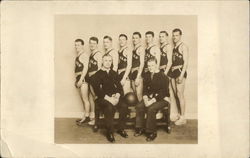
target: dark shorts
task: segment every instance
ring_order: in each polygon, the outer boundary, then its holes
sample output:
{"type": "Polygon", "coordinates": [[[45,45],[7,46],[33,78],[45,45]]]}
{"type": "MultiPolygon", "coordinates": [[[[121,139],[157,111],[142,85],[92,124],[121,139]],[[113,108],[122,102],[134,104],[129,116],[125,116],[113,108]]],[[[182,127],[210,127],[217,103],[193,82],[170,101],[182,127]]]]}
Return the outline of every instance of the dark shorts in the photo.
{"type": "MultiPolygon", "coordinates": [[[[169,70],[167,75],[169,78],[171,74],[171,70],[169,70]]],[[[165,69],[160,69],[160,71],[165,72],[165,69]]]]}
{"type": "Polygon", "coordinates": [[[132,80],[135,80],[136,79],[138,74],[138,70],[135,70],[135,71],[129,74],[129,78],[132,80]]]}
{"type": "MultiPolygon", "coordinates": [[[[81,76],[82,75],[78,75],[76,78],[75,84],[76,86],[76,83],[80,80],[81,76]]],[[[88,84],[88,80],[86,76],[85,77],[83,81],[83,83],[85,79],[85,83],[86,81],[88,84]]]]}
{"type": "MultiPolygon", "coordinates": [[[[179,77],[181,73],[181,69],[177,69],[173,71],[170,70],[168,74],[168,76],[175,79],[179,77]]],[[[187,78],[187,72],[184,73],[184,78],[187,78]]]]}

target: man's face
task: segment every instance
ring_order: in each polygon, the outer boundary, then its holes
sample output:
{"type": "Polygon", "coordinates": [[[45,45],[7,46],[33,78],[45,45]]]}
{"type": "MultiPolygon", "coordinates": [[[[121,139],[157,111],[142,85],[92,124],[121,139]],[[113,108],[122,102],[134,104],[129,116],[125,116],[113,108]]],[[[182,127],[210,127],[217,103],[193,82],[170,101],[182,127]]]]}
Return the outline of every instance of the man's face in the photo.
{"type": "Polygon", "coordinates": [[[120,47],[122,47],[126,45],[127,44],[127,40],[124,36],[120,36],[122,37],[119,37],[119,41],[120,47]]]}
{"type": "Polygon", "coordinates": [[[89,42],[89,46],[91,51],[97,49],[97,45],[98,45],[96,41],[90,40],[89,42]]]}
{"type": "Polygon", "coordinates": [[[173,32],[172,38],[174,43],[178,43],[176,42],[180,41],[181,37],[180,32],[173,32]]]}
{"type": "Polygon", "coordinates": [[[140,44],[141,37],[140,39],[139,35],[136,35],[136,34],[132,36],[132,40],[134,45],[138,44],[139,42],[140,44]]]}
{"type": "Polygon", "coordinates": [[[159,36],[159,41],[161,44],[167,41],[167,37],[165,33],[160,33],[159,36]]]}
{"type": "Polygon", "coordinates": [[[157,65],[155,61],[150,61],[147,63],[148,65],[149,72],[153,73],[154,72],[155,72],[157,65]]]}
{"type": "Polygon", "coordinates": [[[112,44],[112,42],[107,38],[106,37],[103,41],[103,45],[105,49],[107,49],[111,48],[112,44]]]}
{"type": "Polygon", "coordinates": [[[83,46],[81,42],[75,42],[75,48],[77,52],[79,52],[83,50],[83,46]]]}
{"type": "Polygon", "coordinates": [[[104,56],[103,59],[103,66],[104,68],[109,69],[111,67],[112,63],[112,57],[110,56],[104,56]]]}
{"type": "Polygon", "coordinates": [[[153,42],[153,36],[151,34],[147,34],[145,37],[146,39],[146,43],[149,44],[153,42]]]}

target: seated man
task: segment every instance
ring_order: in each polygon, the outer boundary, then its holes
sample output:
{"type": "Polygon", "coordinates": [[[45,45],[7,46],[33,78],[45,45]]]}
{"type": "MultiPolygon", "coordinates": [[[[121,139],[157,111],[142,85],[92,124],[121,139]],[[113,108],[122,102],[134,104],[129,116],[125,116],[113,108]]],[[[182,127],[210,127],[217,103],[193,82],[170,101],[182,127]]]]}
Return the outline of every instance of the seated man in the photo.
{"type": "Polygon", "coordinates": [[[125,130],[124,131],[127,116],[128,108],[128,107],[120,98],[124,97],[123,96],[123,89],[121,84],[118,79],[118,75],[115,71],[111,69],[112,61],[112,56],[108,54],[103,56],[102,60],[103,64],[102,68],[98,71],[96,73],[93,78],[91,82],[91,84],[97,97],[95,101],[95,106],[96,104],[95,111],[95,124],[94,129],[95,133],[98,129],[98,125],[99,115],[100,109],[104,114],[104,118],[107,131],[106,138],[107,136],[108,141],[112,142],[116,141],[113,134],[114,130],[113,120],[114,122],[114,115],[117,108],[119,112],[118,132],[121,136],[125,138],[128,137],[128,136],[125,130]]]}
{"type": "Polygon", "coordinates": [[[156,114],[157,112],[165,107],[170,105],[169,102],[169,91],[168,87],[169,83],[168,77],[162,72],[158,69],[157,64],[157,60],[154,58],[152,58],[147,61],[148,70],[149,70],[146,74],[145,72],[143,87],[143,99],[140,103],[136,105],[136,119],[135,132],[134,136],[138,136],[142,135],[145,131],[147,136],[146,141],[150,141],[154,140],[157,136],[156,129],[156,114]],[[144,126],[144,121],[145,113],[147,113],[146,126],[146,131],[144,129],[143,124],[144,126]]]}

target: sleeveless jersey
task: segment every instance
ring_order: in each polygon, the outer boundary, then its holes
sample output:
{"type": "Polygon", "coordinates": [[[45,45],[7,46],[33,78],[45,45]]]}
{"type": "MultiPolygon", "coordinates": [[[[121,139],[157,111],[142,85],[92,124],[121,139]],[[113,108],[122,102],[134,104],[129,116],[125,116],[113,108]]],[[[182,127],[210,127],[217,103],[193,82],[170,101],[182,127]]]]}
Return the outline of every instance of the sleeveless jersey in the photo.
{"type": "Polygon", "coordinates": [[[184,63],[182,52],[181,54],[179,50],[180,45],[182,45],[182,43],[180,44],[175,48],[173,49],[172,62],[172,66],[177,66],[185,64],[184,63]]]}
{"type": "MultiPolygon", "coordinates": [[[[172,68],[170,75],[171,78],[176,78],[180,76],[182,69],[182,68],[184,64],[183,55],[179,50],[180,45],[182,45],[182,43],[180,44],[175,48],[173,49],[172,62],[172,66],[171,70],[172,68]],[[179,69],[178,67],[179,65],[180,67],[179,69]],[[177,70],[176,68],[177,67],[177,70]]],[[[184,75],[185,79],[187,76],[187,72],[185,72],[184,75]]]]}
{"type": "Polygon", "coordinates": [[[147,62],[150,58],[155,57],[155,56],[150,53],[151,48],[155,46],[156,45],[154,45],[146,49],[145,50],[145,61],[144,68],[147,68],[147,62]]]}
{"type": "Polygon", "coordinates": [[[160,48],[161,53],[160,66],[167,65],[168,61],[167,54],[167,52],[164,52],[165,45],[166,46],[169,44],[166,44],[161,47],[160,48]]]}
{"type": "Polygon", "coordinates": [[[140,57],[137,53],[138,48],[142,46],[140,46],[138,47],[132,51],[132,68],[135,68],[140,66],[140,57]]]}
{"type": "Polygon", "coordinates": [[[118,51],[119,57],[118,71],[119,69],[123,69],[127,67],[127,56],[126,56],[123,54],[124,50],[128,47],[126,47],[120,51],[118,51]]]}
{"type": "Polygon", "coordinates": [[[109,54],[110,56],[110,52],[114,49],[109,50],[109,51],[105,53],[105,55],[109,54]]]}
{"type": "Polygon", "coordinates": [[[76,57],[75,62],[75,73],[82,72],[84,67],[83,63],[79,60],[79,59],[82,54],[80,54],[80,55],[76,57]]]}
{"type": "Polygon", "coordinates": [[[96,51],[96,52],[90,55],[89,63],[89,67],[88,72],[91,72],[99,70],[98,69],[98,65],[97,61],[94,57],[96,54],[100,52],[101,51],[96,51]]]}

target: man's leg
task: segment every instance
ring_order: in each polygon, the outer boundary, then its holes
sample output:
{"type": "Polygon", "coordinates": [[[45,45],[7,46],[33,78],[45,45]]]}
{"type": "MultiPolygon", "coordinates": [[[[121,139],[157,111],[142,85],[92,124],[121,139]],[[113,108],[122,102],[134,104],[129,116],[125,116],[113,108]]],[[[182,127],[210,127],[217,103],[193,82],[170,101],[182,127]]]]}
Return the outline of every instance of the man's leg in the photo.
{"type": "Polygon", "coordinates": [[[115,109],[113,105],[109,102],[103,99],[102,103],[103,107],[102,110],[103,108],[104,117],[106,128],[108,133],[113,133],[114,131],[114,126],[113,121],[114,123],[114,117],[115,109]]]}
{"type": "Polygon", "coordinates": [[[118,129],[117,133],[119,133],[122,137],[127,138],[128,136],[128,135],[124,129],[125,129],[127,118],[128,110],[128,106],[123,100],[123,98],[121,98],[119,104],[118,103],[117,108],[119,112],[119,116],[118,129]]]}
{"type": "Polygon", "coordinates": [[[180,103],[181,112],[179,113],[181,114],[180,119],[175,122],[176,125],[181,125],[186,123],[185,114],[185,102],[184,93],[185,83],[185,79],[184,77],[182,83],[178,84],[180,83],[175,84],[178,86],[176,86],[177,88],[177,95],[179,99],[180,103]]]}
{"type": "Polygon", "coordinates": [[[146,110],[145,106],[144,101],[139,102],[136,106],[136,116],[135,131],[134,136],[137,136],[135,137],[142,135],[144,131],[145,111],[146,110]]]}
{"type": "Polygon", "coordinates": [[[152,104],[152,105],[147,108],[147,115],[146,128],[146,132],[148,133],[152,133],[156,132],[156,113],[160,110],[167,106],[168,104],[168,102],[163,100],[162,101],[156,102],[152,104]]]}
{"type": "Polygon", "coordinates": [[[136,88],[136,94],[139,102],[143,100],[142,99],[143,93],[142,95],[143,89],[143,79],[140,79],[139,81],[139,85],[138,85],[134,88],[136,88]]]}

